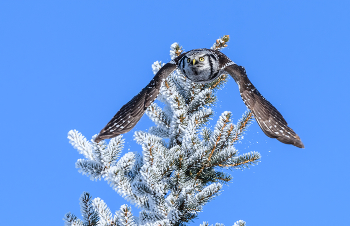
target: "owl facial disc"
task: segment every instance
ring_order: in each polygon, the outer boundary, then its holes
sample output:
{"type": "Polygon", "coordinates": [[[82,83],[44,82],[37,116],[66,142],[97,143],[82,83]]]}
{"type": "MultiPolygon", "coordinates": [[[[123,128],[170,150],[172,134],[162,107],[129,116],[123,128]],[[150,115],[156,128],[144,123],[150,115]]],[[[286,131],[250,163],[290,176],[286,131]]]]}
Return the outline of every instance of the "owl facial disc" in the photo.
{"type": "Polygon", "coordinates": [[[178,67],[185,77],[189,79],[195,83],[208,83],[214,80],[221,75],[219,67],[218,60],[217,56],[211,52],[207,50],[200,49],[198,50],[193,50],[184,55],[180,61],[178,67]]]}

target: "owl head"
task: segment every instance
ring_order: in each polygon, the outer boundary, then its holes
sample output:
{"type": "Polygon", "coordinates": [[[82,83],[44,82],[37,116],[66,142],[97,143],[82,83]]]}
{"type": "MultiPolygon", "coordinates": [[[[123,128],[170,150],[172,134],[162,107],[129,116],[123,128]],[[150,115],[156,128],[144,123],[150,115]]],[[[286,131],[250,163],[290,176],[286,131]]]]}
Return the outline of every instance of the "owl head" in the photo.
{"type": "Polygon", "coordinates": [[[219,62],[218,56],[216,55],[214,51],[207,49],[197,49],[190,51],[183,56],[179,62],[178,69],[189,79],[193,82],[198,83],[208,83],[216,79],[220,75],[219,62]]]}

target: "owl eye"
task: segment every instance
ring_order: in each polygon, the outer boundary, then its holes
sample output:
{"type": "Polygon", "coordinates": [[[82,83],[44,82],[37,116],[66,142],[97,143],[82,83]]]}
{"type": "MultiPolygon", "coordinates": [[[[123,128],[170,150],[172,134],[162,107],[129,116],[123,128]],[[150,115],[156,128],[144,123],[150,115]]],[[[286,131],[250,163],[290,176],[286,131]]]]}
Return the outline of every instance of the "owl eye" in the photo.
{"type": "Polygon", "coordinates": [[[205,58],[201,57],[200,56],[199,61],[203,62],[201,61],[204,61],[204,59],[205,58]]]}
{"type": "Polygon", "coordinates": [[[188,64],[190,61],[189,57],[187,60],[188,64]]]}

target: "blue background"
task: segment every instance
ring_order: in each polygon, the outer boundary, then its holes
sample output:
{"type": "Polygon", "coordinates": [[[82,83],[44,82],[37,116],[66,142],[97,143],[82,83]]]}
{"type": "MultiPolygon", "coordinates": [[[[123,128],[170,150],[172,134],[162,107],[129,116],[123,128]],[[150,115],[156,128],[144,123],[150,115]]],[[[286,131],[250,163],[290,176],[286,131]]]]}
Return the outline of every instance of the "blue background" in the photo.
{"type": "MultiPolygon", "coordinates": [[[[349,97],[350,5],[348,1],[118,1],[65,0],[55,1],[12,1],[0,1],[0,41],[1,165],[0,208],[2,225],[63,225],[64,214],[70,211],[80,217],[79,198],[83,191],[89,191],[93,197],[104,199],[113,212],[126,202],[103,181],[93,182],[77,172],[74,165],[77,159],[82,157],[68,143],[67,134],[70,129],[77,129],[89,138],[100,131],[116,112],[148,83],[153,76],[151,65],[155,61],[169,62],[170,45],[178,41],[187,51],[196,48],[211,47],[217,38],[227,34],[231,37],[228,48],[222,51],[239,65],[243,65],[253,83],[259,90],[283,115],[305,144],[305,150],[265,137],[255,121],[249,128],[243,141],[237,147],[241,153],[258,150],[262,155],[261,163],[244,171],[232,170],[233,180],[216,199],[204,207],[204,212],[190,225],[198,225],[204,221],[229,225],[240,219],[246,220],[247,226],[260,225],[350,225],[349,214],[350,207],[349,182],[349,126],[350,104],[349,97]]],[[[237,121],[246,109],[239,95],[237,86],[231,78],[225,88],[218,92],[218,102],[213,123],[224,110],[233,111],[233,122],[237,121]]],[[[128,151],[140,151],[141,147],[133,141],[133,131],[148,129],[153,123],[145,116],[130,133],[125,135],[126,143],[124,153],[128,151]]],[[[133,208],[133,212],[137,217],[139,210],[133,208]]]]}

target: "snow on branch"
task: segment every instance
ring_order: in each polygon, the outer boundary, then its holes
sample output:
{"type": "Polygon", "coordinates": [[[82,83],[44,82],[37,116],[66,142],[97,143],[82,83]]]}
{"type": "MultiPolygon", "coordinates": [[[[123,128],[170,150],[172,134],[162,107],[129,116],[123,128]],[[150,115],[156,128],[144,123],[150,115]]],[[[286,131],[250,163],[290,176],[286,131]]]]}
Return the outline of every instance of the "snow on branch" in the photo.
{"type": "Polygon", "coordinates": [[[216,41],[212,47],[211,48],[211,49],[216,50],[220,50],[228,46],[227,45],[227,44],[230,39],[229,35],[224,35],[224,36],[216,40],[216,41]]]}
{"type": "Polygon", "coordinates": [[[79,151],[79,153],[84,155],[86,157],[84,158],[93,159],[92,148],[90,144],[84,136],[76,130],[71,130],[70,132],[69,130],[68,137],[69,141],[72,146],[79,151]]]}
{"type": "Polygon", "coordinates": [[[84,220],[84,225],[89,225],[93,226],[97,225],[97,224],[99,220],[98,214],[95,208],[93,207],[91,197],[89,193],[85,192],[84,192],[80,198],[80,202],[81,212],[82,215],[84,220]]]}
{"type": "Polygon", "coordinates": [[[67,213],[63,219],[65,223],[65,226],[79,226],[77,225],[81,226],[79,225],[83,226],[83,222],[77,218],[74,214],[68,213],[67,213]]]}
{"type": "Polygon", "coordinates": [[[121,225],[126,226],[134,226],[136,225],[134,219],[134,218],[131,212],[131,208],[130,207],[126,205],[122,205],[119,212],[119,218],[118,218],[121,225]]]}
{"type": "Polygon", "coordinates": [[[215,80],[210,83],[206,84],[205,87],[207,87],[212,90],[217,90],[223,88],[224,84],[227,82],[228,76],[227,74],[222,74],[219,78],[215,80]]]}
{"type": "Polygon", "coordinates": [[[98,225],[105,225],[112,224],[113,220],[113,218],[112,214],[110,210],[107,206],[105,202],[99,198],[96,198],[92,200],[92,207],[96,210],[94,211],[98,214],[99,220],[98,225]]]}
{"type": "Polygon", "coordinates": [[[171,48],[170,53],[171,58],[172,60],[176,58],[178,56],[183,52],[183,47],[181,46],[176,42],[172,44],[170,48],[171,48]]]}
{"type": "MultiPolygon", "coordinates": [[[[234,226],[246,226],[246,222],[242,220],[238,220],[240,221],[236,221],[233,225],[234,226]]],[[[203,223],[199,225],[201,226],[209,226],[209,223],[207,222],[203,222],[203,223]]],[[[218,223],[216,223],[215,226],[224,226],[224,224],[218,223]]],[[[212,224],[211,226],[213,226],[212,224]]]]}
{"type": "Polygon", "coordinates": [[[246,226],[246,222],[242,220],[238,220],[240,221],[235,222],[233,226],[246,226]]]}
{"type": "Polygon", "coordinates": [[[242,117],[238,122],[236,126],[235,125],[234,133],[231,134],[233,135],[229,137],[231,143],[234,143],[240,140],[241,139],[243,139],[243,135],[244,133],[247,129],[251,123],[252,121],[253,115],[251,111],[249,110],[245,112],[242,117]]]}
{"type": "Polygon", "coordinates": [[[164,62],[162,65],[161,61],[157,61],[153,63],[152,66],[152,70],[154,75],[160,70],[163,65],[164,67],[164,62]]]}
{"type": "Polygon", "coordinates": [[[109,208],[107,206],[105,202],[99,198],[92,199],[89,193],[85,192],[80,196],[80,204],[81,212],[83,220],[78,219],[74,214],[68,213],[66,214],[64,219],[65,223],[65,226],[135,226],[137,225],[134,217],[131,212],[131,208],[126,205],[122,205],[119,211],[118,211],[113,215],[109,208]]]}
{"type": "Polygon", "coordinates": [[[147,109],[146,112],[147,116],[159,127],[160,127],[164,130],[168,130],[170,126],[170,120],[168,116],[156,103],[152,103],[147,109]]]}

